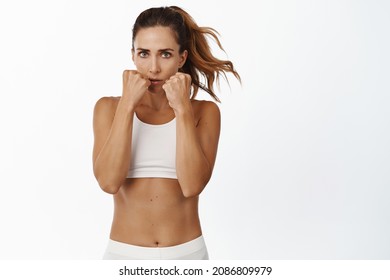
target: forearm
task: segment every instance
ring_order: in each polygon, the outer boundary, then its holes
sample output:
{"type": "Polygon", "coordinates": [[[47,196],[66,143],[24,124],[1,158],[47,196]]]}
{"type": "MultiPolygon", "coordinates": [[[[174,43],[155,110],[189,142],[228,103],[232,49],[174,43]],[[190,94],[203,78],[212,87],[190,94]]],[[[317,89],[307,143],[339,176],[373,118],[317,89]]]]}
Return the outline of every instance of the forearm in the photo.
{"type": "Polygon", "coordinates": [[[133,114],[130,110],[124,109],[120,102],[119,102],[114,119],[113,120],[110,132],[105,143],[96,158],[94,165],[94,172],[99,184],[104,191],[111,193],[116,193],[119,189],[126,177],[129,168],[131,155],[131,144],[132,130],[133,114]]]}
{"type": "Polygon", "coordinates": [[[176,169],[178,180],[182,189],[184,196],[188,197],[195,196],[201,193],[211,176],[211,167],[202,149],[196,133],[195,121],[191,110],[188,110],[182,113],[176,114],[177,135],[176,140],[176,169]]]}

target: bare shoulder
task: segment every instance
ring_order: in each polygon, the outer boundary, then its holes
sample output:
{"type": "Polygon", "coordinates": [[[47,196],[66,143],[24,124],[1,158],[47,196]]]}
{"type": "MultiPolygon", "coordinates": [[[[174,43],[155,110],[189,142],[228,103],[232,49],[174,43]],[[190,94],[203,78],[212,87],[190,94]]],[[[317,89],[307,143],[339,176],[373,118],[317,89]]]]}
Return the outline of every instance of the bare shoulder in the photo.
{"type": "Polygon", "coordinates": [[[192,105],[195,118],[199,121],[199,120],[206,119],[210,119],[208,118],[219,120],[220,116],[220,110],[218,106],[215,102],[211,101],[201,100],[192,100],[192,105]]]}
{"type": "Polygon", "coordinates": [[[110,128],[115,116],[117,106],[120,99],[120,97],[101,97],[96,103],[94,108],[93,115],[93,124],[94,130],[97,134],[98,132],[103,130],[104,131],[110,128]]]}
{"type": "Polygon", "coordinates": [[[100,115],[115,114],[115,111],[117,107],[120,97],[101,97],[96,103],[94,109],[94,115],[100,115]]]}

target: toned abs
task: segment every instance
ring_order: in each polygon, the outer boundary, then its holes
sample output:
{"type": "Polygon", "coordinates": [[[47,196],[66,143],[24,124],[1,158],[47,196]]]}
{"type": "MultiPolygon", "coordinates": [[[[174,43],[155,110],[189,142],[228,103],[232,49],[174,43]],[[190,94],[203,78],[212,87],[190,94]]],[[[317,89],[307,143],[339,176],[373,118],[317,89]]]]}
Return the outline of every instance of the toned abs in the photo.
{"type": "Polygon", "coordinates": [[[152,247],[162,247],[178,245],[194,239],[202,235],[198,213],[198,197],[185,198],[177,179],[154,178],[134,178],[127,179],[120,189],[114,196],[114,215],[110,238],[113,240],[139,246],[152,247]]]}

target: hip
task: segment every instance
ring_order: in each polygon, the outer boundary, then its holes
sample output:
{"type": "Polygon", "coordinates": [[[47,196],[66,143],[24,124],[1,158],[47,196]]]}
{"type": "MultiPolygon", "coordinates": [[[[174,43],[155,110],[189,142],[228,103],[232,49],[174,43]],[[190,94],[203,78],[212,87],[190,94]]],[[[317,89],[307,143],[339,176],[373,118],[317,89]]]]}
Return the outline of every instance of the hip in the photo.
{"type": "Polygon", "coordinates": [[[103,259],[108,260],[170,260],[208,260],[208,253],[205,241],[202,235],[196,238],[178,245],[162,247],[147,247],[128,244],[110,239],[107,246],[103,259]]]}

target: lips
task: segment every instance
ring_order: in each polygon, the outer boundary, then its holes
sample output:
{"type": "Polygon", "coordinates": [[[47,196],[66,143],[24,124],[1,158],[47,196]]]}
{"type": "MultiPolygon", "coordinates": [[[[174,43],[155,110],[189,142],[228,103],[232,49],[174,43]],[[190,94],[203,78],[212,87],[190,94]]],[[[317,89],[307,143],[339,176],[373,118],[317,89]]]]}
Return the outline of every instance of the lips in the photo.
{"type": "Polygon", "coordinates": [[[163,80],[151,79],[149,79],[149,80],[153,86],[159,85],[163,83],[163,80]]]}

